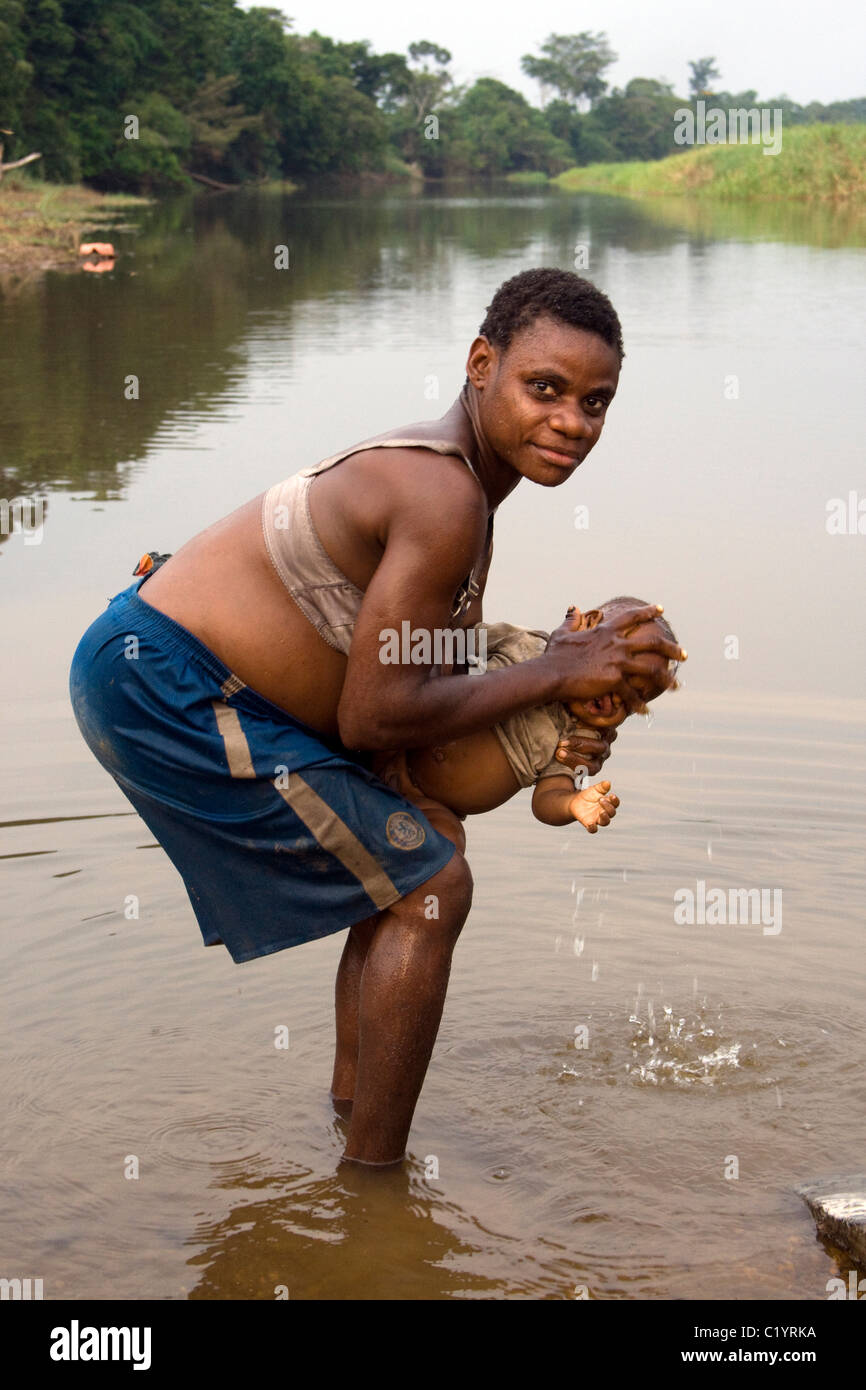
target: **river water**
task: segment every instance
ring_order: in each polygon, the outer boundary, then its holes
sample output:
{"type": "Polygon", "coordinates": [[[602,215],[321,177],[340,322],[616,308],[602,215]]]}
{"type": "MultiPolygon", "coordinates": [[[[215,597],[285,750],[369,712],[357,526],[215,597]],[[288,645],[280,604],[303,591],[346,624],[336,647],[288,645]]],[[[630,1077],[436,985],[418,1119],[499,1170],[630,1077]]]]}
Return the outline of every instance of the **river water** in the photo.
{"type": "Polygon", "coordinates": [[[503,189],[206,196],[151,205],[111,235],[121,254],[111,274],[52,274],[0,297],[0,493],[45,498],[43,535],[4,534],[0,552],[7,665],[0,697],[3,893],[0,1085],[4,1099],[0,1276],[43,1278],[46,1298],[820,1299],[846,1259],[820,1243],[794,1185],[863,1164],[866,1078],[864,625],[861,610],[866,537],[855,529],[864,476],[863,222],[813,208],[742,209],[503,189]],[[575,256],[620,310],[628,354],[603,439],[582,471],[557,492],[522,484],[500,509],[485,616],[551,628],[569,601],[588,607],[621,592],[661,603],[690,655],[683,688],[625,726],[607,768],[622,803],[615,825],[595,836],[533,821],[527,793],[467,826],[476,900],[457,949],[443,1027],[413,1124],[405,1173],[338,1172],[344,1133],[328,1102],[333,1036],[331,995],[342,935],[236,967],[222,950],[204,951],[180,878],[78,736],[65,689],[76,640],[148,549],[167,551],[277,480],[371,433],[446,411],[462,383],[466,349],[499,282],[532,264],[574,265],[575,256]],[[684,915],[675,905],[723,888],[727,912],[684,915]],[[765,917],[754,920],[730,890],[764,890],[765,917]],[[289,247],[289,269],[273,268],[280,245],[289,247]]]}

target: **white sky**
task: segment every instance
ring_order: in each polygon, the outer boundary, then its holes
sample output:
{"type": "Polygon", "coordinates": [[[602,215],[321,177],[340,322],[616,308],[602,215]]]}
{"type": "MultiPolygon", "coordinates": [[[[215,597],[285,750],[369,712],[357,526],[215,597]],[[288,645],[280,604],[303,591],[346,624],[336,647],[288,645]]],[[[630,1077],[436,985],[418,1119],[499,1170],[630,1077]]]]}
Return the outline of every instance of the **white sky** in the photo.
{"type": "MultiPolygon", "coordinates": [[[[687,94],[689,60],[714,55],[722,75],[720,85],[732,91],[756,88],[760,99],[785,93],[797,101],[848,99],[866,94],[866,7],[861,0],[825,0],[819,5],[798,0],[670,0],[552,0],[538,8],[496,0],[440,0],[422,7],[398,0],[262,0],[293,18],[295,33],[320,32],[341,41],[369,38],[375,51],[405,52],[410,41],[427,39],[449,49],[453,57],[452,71],[459,83],[490,75],[521,91],[537,105],[539,88],[521,74],[520,57],[535,51],[549,33],[604,32],[620,60],[606,74],[611,85],[623,86],[633,76],[653,77],[673,82],[676,93],[687,94]]],[[[253,8],[252,0],[241,0],[242,8],[253,8]]]]}

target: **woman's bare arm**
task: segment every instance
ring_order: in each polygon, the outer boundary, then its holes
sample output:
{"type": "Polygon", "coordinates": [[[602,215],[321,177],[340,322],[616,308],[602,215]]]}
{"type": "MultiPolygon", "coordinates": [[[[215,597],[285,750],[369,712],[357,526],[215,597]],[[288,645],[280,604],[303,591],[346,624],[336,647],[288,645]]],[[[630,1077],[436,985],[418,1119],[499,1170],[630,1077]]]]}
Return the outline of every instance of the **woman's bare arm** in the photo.
{"type": "Polygon", "coordinates": [[[655,617],[656,606],[618,613],[591,632],[573,632],[567,619],[553,634],[546,652],[532,661],[484,674],[436,678],[428,665],[392,664],[382,660],[387,632],[401,633],[403,623],[432,635],[452,627],[450,616],[455,591],[481,552],[486,534],[487,510],[475,480],[467,473],[450,475],[445,488],[441,469],[432,470],[419,453],[406,452],[406,467],[389,477],[384,554],[368,585],[356,623],[338,713],[340,737],[348,747],[372,749],[417,748],[489,728],[509,715],[554,700],[584,699],[613,690],[632,708],[640,701],[628,682],[628,675],[660,672],[669,658],[681,659],[681,650],[655,630],[626,637],[622,631],[639,616],[655,617]]]}

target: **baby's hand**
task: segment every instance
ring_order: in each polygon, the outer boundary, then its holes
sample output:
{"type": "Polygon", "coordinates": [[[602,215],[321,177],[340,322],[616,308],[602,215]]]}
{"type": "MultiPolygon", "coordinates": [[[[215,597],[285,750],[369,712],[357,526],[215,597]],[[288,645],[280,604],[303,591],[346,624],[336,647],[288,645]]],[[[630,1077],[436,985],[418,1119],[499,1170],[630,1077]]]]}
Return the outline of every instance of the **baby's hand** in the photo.
{"type": "Polygon", "coordinates": [[[569,801],[569,810],[574,819],[583,824],[589,833],[595,834],[600,826],[606,826],[615,815],[620,799],[615,795],[610,793],[611,785],[610,781],[601,781],[575,794],[569,801]]]}

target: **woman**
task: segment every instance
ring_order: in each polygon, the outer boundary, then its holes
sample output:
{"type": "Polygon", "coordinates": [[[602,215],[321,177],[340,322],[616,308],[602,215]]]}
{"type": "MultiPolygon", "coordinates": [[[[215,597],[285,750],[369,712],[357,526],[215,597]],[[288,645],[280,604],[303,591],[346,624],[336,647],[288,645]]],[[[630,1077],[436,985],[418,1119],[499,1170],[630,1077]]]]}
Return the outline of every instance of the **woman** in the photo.
{"type": "MultiPolygon", "coordinates": [[[[184,879],[206,945],[224,943],[237,963],[349,927],[336,985],[337,1047],[331,1095],[351,1113],[345,1159],[372,1164],[399,1163],[440,1022],[453,948],[471,904],[471,881],[460,819],[431,800],[410,801],[373,775],[370,754],[457,739],[536,705],[615,693],[631,710],[641,702],[628,677],[667,677],[667,663],[684,655],[654,624],[623,635],[657,606],[620,611],[588,633],[562,623],[539,658],[477,676],[381,661],[381,634],[402,624],[431,633],[480,621],[496,508],[523,478],[551,489],[566,481],[597,442],[618,381],[623,348],[617,315],[604,295],[569,271],[526,271],[500,286],[468,355],[466,385],[445,417],[367,440],[271,488],[187,543],[161,567],[115,598],[82,638],[71,672],[72,699],[83,734],[170,856],[184,879]]],[[[572,754],[596,773],[609,751],[609,741],[574,744],[572,754]]]]}

